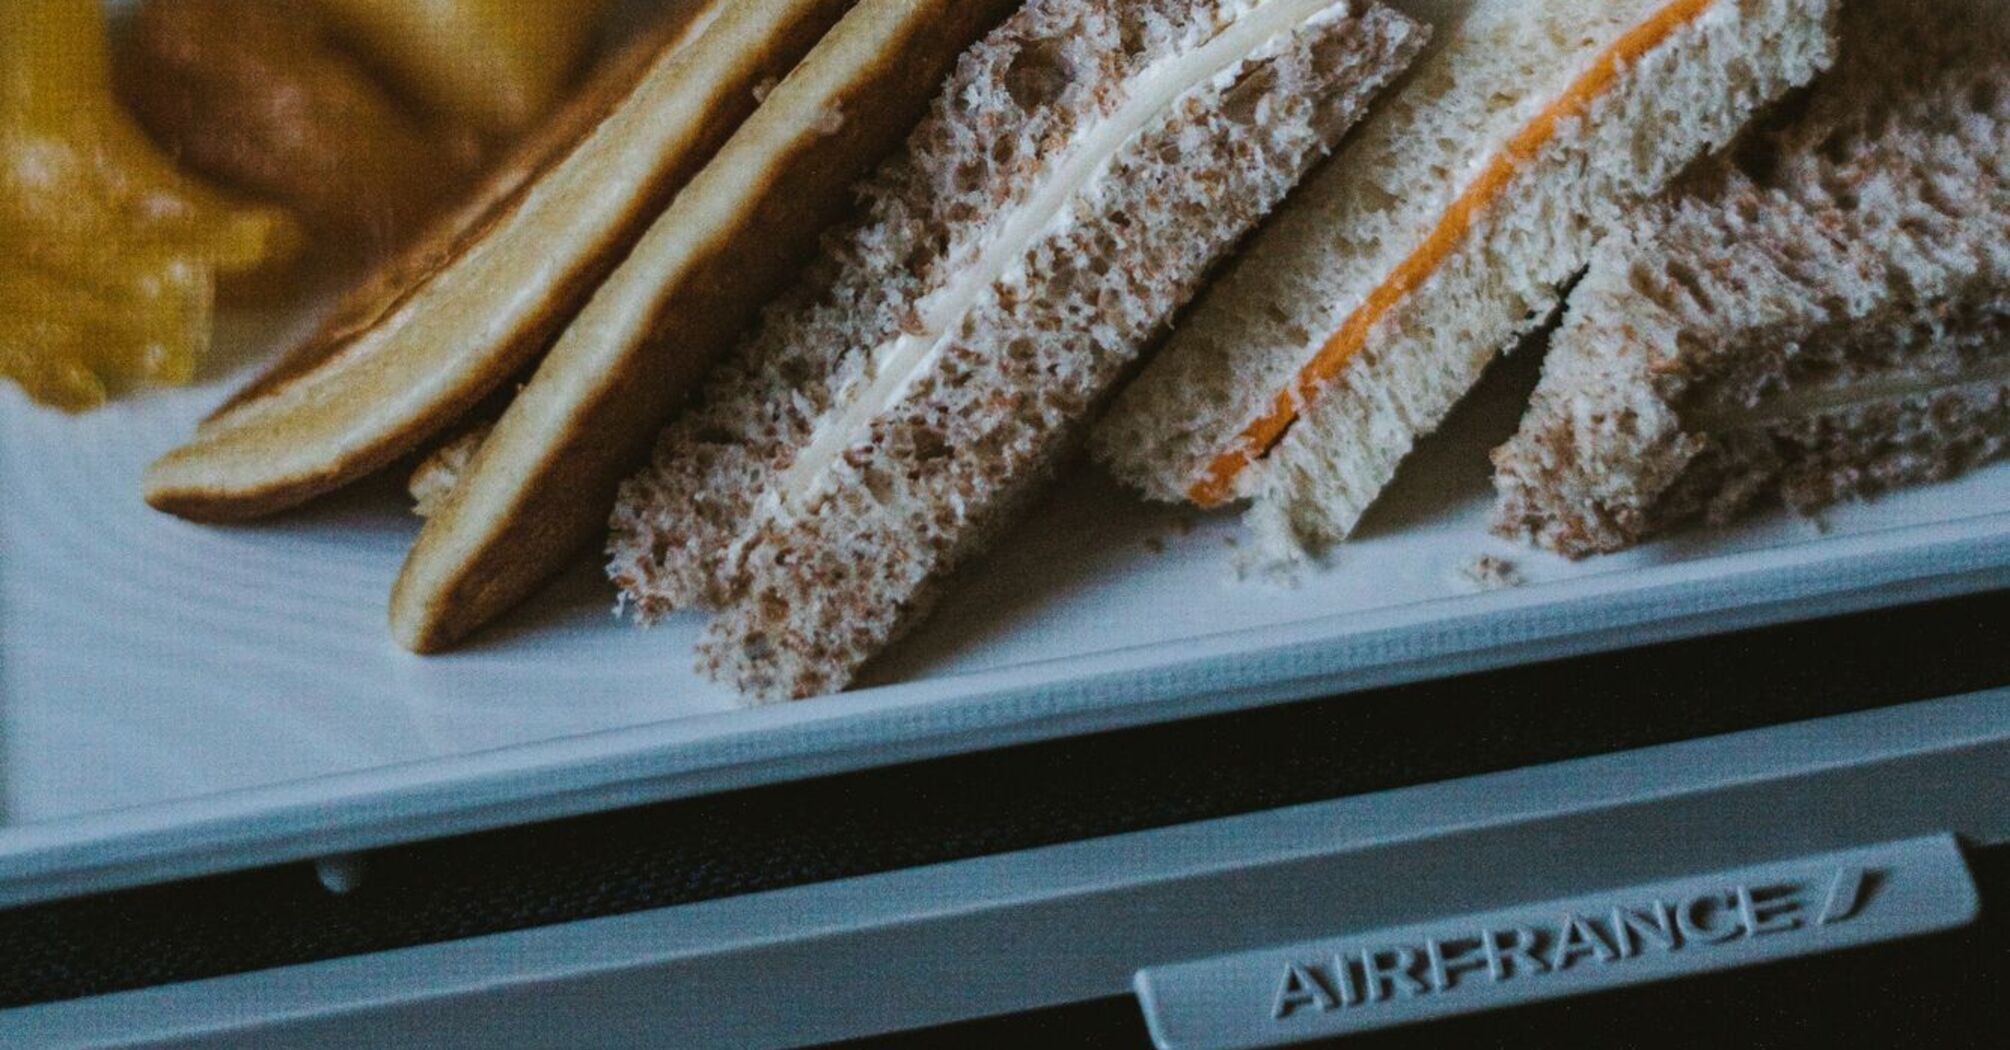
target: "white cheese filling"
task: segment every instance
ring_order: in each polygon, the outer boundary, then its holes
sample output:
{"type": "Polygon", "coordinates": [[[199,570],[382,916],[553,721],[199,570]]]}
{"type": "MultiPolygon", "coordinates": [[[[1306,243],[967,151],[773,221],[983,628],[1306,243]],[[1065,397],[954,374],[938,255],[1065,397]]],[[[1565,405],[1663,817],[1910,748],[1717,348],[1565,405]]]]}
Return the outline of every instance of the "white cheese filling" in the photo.
{"type": "Polygon", "coordinates": [[[1827,416],[1882,403],[1941,393],[1985,394],[1993,388],[2010,387],[2010,355],[1949,375],[1898,374],[1881,376],[1841,386],[1816,386],[1790,390],[1763,399],[1756,406],[1713,406],[1688,413],[1685,420],[1692,429],[1716,432],[1761,429],[1805,418],[1827,416]]]}
{"type": "Polygon", "coordinates": [[[773,489],[782,505],[795,514],[813,513],[829,490],[838,457],[868,439],[872,421],[904,400],[917,380],[929,371],[954,336],[957,326],[1007,278],[1022,270],[1035,244],[1074,221],[1073,204],[1106,175],[1117,154],[1183,97],[1203,85],[1231,75],[1266,43],[1312,21],[1329,8],[1343,15],[1348,8],[1332,0],[1273,0],[1244,16],[1198,48],[1161,62],[1132,78],[1130,95],[1115,111],[1079,131],[1065,155],[1049,169],[1034,190],[999,223],[981,252],[957,277],[918,303],[919,331],[901,335],[873,349],[862,380],[852,383],[838,396],[838,406],[823,415],[808,442],[773,489]]]}

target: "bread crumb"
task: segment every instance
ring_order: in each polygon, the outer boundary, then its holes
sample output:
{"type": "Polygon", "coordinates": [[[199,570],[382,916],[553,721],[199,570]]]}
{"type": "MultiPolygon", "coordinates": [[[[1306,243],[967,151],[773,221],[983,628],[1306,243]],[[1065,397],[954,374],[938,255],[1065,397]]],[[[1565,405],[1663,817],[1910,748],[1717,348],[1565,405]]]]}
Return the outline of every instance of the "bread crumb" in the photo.
{"type": "Polygon", "coordinates": [[[465,470],[493,428],[487,423],[463,433],[435,451],[416,468],[408,483],[408,490],[414,502],[413,513],[422,518],[430,518],[439,512],[459,482],[465,470]]]}
{"type": "Polygon", "coordinates": [[[1495,591],[1522,586],[1526,582],[1513,563],[1491,555],[1480,555],[1464,567],[1460,574],[1466,581],[1483,591],[1495,591]]]}
{"type": "Polygon", "coordinates": [[[828,136],[837,134],[844,126],[846,118],[842,110],[833,105],[825,108],[818,116],[817,121],[813,126],[814,130],[823,135],[828,136]]]}
{"type": "Polygon", "coordinates": [[[1229,558],[1237,582],[1254,581],[1287,590],[1298,590],[1303,586],[1305,574],[1310,570],[1330,568],[1330,560],[1324,556],[1316,556],[1302,548],[1273,550],[1260,545],[1245,548],[1238,542],[1232,542],[1238,551],[1229,558]]]}
{"type": "Polygon", "coordinates": [[[753,96],[757,104],[763,104],[779,84],[779,77],[769,76],[758,82],[753,89],[753,96]]]}

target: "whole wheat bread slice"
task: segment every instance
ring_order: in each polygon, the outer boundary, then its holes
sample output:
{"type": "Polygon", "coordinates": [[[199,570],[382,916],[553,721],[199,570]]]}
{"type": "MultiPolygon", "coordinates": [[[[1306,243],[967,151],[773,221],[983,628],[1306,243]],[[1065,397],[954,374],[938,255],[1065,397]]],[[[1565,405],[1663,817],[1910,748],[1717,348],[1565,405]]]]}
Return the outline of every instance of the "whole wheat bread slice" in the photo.
{"type": "Polygon", "coordinates": [[[1843,56],[1835,71],[1795,105],[1600,245],[1553,345],[1535,401],[1517,437],[1497,452],[1497,529],[1576,557],[1620,549],[1689,519],[1724,521],[1773,496],[1806,510],[1846,496],[1949,475],[2010,449],[2010,25],[2010,7],[1987,0],[1924,4],[1892,0],[1853,0],[1843,15],[1843,56]]]}
{"type": "Polygon", "coordinates": [[[1833,58],[1832,0],[1479,0],[1442,31],[1435,50],[1322,171],[1314,176],[1199,304],[1143,376],[1124,393],[1093,439],[1098,458],[1154,498],[1208,504],[1252,500],[1251,521],[1266,556],[1286,561],[1347,536],[1420,438],[1436,429],[1492,360],[1549,318],[1597,241],[1698,157],[1728,142],[1759,106],[1808,81],[1833,58]]]}
{"type": "Polygon", "coordinates": [[[912,131],[959,53],[1005,17],[1012,0],[858,0],[786,77],[763,88],[760,107],[676,197],[567,327],[530,380],[437,502],[393,588],[389,616],[394,638],[409,648],[426,653],[452,646],[523,600],[600,541],[621,480],[646,460],[653,440],[709,368],[757,318],[761,306],[801,271],[820,231],[850,214],[851,188],[912,131]]]}
{"type": "Polygon", "coordinates": [[[664,435],[653,465],[625,486],[613,522],[611,574],[645,622],[693,605],[720,611],[702,645],[701,668],[759,699],[798,697],[842,689],[863,665],[926,612],[945,575],[973,557],[1049,477],[1100,400],[1199,285],[1211,265],[1276,204],[1422,46],[1426,31],[1412,20],[1362,0],[1035,0],[967,56],[908,149],[867,187],[868,218],[828,244],[818,270],[710,382],[701,405],[664,435]]]}

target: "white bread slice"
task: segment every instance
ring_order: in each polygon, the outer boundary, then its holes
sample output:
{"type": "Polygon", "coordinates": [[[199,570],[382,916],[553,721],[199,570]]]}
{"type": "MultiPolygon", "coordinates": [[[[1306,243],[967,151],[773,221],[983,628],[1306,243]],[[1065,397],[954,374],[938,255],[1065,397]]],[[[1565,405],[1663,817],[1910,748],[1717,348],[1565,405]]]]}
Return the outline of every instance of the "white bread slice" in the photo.
{"type": "Polygon", "coordinates": [[[1100,400],[1223,254],[1273,207],[1423,45],[1424,28],[1367,0],[1035,0],[966,56],[928,120],[868,189],[868,218],[830,244],[816,273],[709,382],[701,405],[666,433],[653,466],[625,486],[614,519],[611,573],[646,622],[691,605],[720,609],[701,647],[701,668],[757,699],[809,696],[845,687],[862,665],[925,614],[945,575],[975,555],[1046,480],[1100,400]]]}
{"type": "Polygon", "coordinates": [[[604,536],[617,485],[647,457],[649,445],[708,368],[755,321],[760,305],[785,286],[813,252],[817,233],[846,215],[853,185],[912,130],[959,54],[1003,18],[1014,0],[860,0],[778,86],[699,175],[682,190],[576,318],[467,464],[451,491],[436,504],[393,589],[389,620],[396,640],[419,653],[443,650],[518,603],[604,536]]]}
{"type": "Polygon", "coordinates": [[[1346,537],[1419,438],[1435,429],[1493,359],[1549,316],[1599,237],[1703,153],[1727,143],[1757,107],[1806,82],[1833,59],[1832,0],[1480,0],[1325,169],[1313,177],[1193,311],[1144,375],[1121,398],[1093,440],[1100,460],[1155,498],[1214,504],[1238,497],[1256,501],[1250,519],[1268,556],[1285,559],[1346,537]],[[1579,103],[1552,123],[1546,120],[1564,100],[1579,103]]]}
{"type": "Polygon", "coordinates": [[[352,300],[326,330],[280,365],[276,374],[199,426],[195,439],[152,464],[144,479],[146,501],[158,509],[202,521],[240,520],[286,510],[369,474],[423,445],[532,363],[667,203],[754,110],[757,87],[787,73],[850,5],[849,0],[714,0],[674,27],[646,68],[632,83],[606,83],[598,105],[586,104],[569,143],[541,139],[483,194],[487,207],[453,216],[445,233],[409,254],[352,300]]]}
{"type": "Polygon", "coordinates": [[[1497,529],[1575,557],[1616,550],[1695,517],[1721,523],[1774,494],[1804,511],[1846,496],[1949,475],[2010,449],[2010,4],[1967,0],[1925,5],[1897,0],[1853,0],[1844,10],[1839,66],[1775,125],[1752,129],[1729,156],[1708,166],[1601,244],[1554,341],[1533,406],[1516,438],[1496,452],[1497,529]]]}

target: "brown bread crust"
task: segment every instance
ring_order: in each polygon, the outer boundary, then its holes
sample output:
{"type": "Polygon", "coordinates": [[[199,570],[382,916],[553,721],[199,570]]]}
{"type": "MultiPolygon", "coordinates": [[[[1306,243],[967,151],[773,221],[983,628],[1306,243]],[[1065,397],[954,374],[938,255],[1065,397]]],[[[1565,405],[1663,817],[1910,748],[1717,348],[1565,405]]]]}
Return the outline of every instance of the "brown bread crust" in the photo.
{"type": "Polygon", "coordinates": [[[811,511],[776,503],[775,484],[848,388],[864,378],[873,349],[922,323],[931,296],[959,277],[1076,142],[1125,101],[1130,76],[1196,49],[1253,4],[1126,0],[1036,0],[965,59],[934,113],[868,191],[869,219],[830,244],[820,269],[708,385],[702,406],[666,433],[653,467],[627,485],[614,521],[612,573],[645,621],[692,604],[721,610],[702,646],[701,668],[759,698],[801,697],[843,688],[863,664],[924,615],[946,574],[968,561],[1039,490],[1106,393],[1200,283],[1210,264],[1271,209],[1423,43],[1422,28],[1386,9],[1335,3],[1313,24],[1269,42],[1233,81],[1192,90],[1119,149],[1091,191],[1070,196],[1072,220],[1051,224],[1016,265],[950,325],[942,353],[837,461],[834,485],[811,511]]]}

